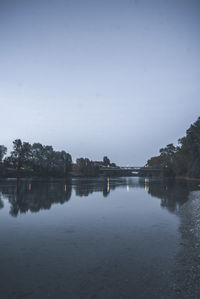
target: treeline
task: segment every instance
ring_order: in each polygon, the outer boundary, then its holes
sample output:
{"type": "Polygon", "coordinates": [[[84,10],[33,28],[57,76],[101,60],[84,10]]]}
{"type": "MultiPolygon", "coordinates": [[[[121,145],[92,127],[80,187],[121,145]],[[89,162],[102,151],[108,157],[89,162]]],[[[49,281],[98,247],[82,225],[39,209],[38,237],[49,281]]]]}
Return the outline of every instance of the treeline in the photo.
{"type": "Polygon", "coordinates": [[[40,143],[35,143],[31,144],[28,142],[22,142],[20,138],[13,141],[13,149],[8,157],[7,155],[7,149],[4,145],[0,145],[0,176],[13,176],[11,177],[20,176],[34,176],[32,175],[47,177],[45,176],[62,177],[70,175],[79,176],[98,176],[100,173],[100,167],[116,167],[116,163],[111,163],[109,158],[105,155],[102,161],[92,161],[87,158],[78,158],[75,164],[72,163],[72,158],[70,154],[64,151],[55,151],[52,146],[47,145],[43,145],[40,143]]]}
{"type": "Polygon", "coordinates": [[[193,124],[190,127],[186,132],[186,136],[178,140],[178,146],[174,146],[173,144],[169,144],[164,148],[160,148],[160,155],[152,158],[148,161],[146,167],[155,167],[161,169],[161,173],[167,176],[184,176],[196,178],[200,178],[200,116],[197,121],[193,124]]]}
{"type": "Polygon", "coordinates": [[[100,173],[100,168],[103,167],[117,167],[115,163],[111,163],[109,158],[107,156],[103,156],[103,161],[94,161],[90,160],[87,158],[78,158],[75,165],[73,165],[73,169],[76,173],[77,174],[81,176],[98,176],[100,173]]]}
{"type": "Polygon", "coordinates": [[[3,159],[7,152],[7,148],[0,144],[0,158],[1,170],[5,173],[9,171],[12,173],[12,169],[19,173],[32,174],[43,176],[65,176],[71,171],[72,167],[72,159],[70,154],[63,151],[55,151],[52,146],[47,145],[47,146],[37,143],[31,144],[27,142],[23,142],[19,139],[16,139],[13,143],[13,150],[10,155],[3,159]]]}

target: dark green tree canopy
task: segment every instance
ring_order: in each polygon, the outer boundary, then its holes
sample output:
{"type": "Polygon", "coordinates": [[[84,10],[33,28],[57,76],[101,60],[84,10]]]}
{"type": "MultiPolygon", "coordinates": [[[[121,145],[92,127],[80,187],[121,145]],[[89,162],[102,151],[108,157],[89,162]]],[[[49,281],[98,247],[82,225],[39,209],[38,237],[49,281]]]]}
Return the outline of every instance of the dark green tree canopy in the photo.
{"type": "Polygon", "coordinates": [[[147,162],[149,166],[159,167],[161,168],[166,167],[175,175],[179,175],[193,177],[200,177],[200,116],[195,123],[191,125],[189,129],[186,132],[186,136],[178,140],[179,146],[175,147],[173,144],[169,144],[164,148],[160,149],[160,155],[152,158],[147,162]]]}
{"type": "Polygon", "coordinates": [[[109,166],[110,164],[110,159],[106,156],[103,157],[103,162],[105,166],[109,166]]]}
{"type": "Polygon", "coordinates": [[[94,163],[96,162],[91,161],[87,158],[80,158],[76,160],[76,165],[77,171],[78,171],[83,175],[90,176],[94,176],[98,175],[99,171],[99,166],[94,163]]]}
{"type": "Polygon", "coordinates": [[[3,160],[3,159],[7,152],[7,148],[3,145],[0,145],[0,164],[3,160]]]}
{"type": "Polygon", "coordinates": [[[17,169],[26,168],[24,169],[29,169],[33,170],[35,174],[44,175],[51,175],[62,176],[67,174],[71,170],[72,164],[72,160],[71,155],[64,151],[54,151],[53,147],[48,145],[43,145],[39,143],[35,143],[32,145],[27,142],[23,142],[19,139],[15,139],[13,143],[13,151],[11,152],[11,156],[7,158],[6,163],[14,163],[17,169]]]}

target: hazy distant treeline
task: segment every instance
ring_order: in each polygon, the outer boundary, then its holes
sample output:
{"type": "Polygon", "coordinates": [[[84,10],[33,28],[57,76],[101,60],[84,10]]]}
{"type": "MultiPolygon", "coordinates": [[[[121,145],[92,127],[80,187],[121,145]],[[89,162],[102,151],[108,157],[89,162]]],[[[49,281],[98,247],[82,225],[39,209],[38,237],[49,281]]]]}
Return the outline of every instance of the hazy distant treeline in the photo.
{"type": "Polygon", "coordinates": [[[186,136],[178,140],[179,146],[174,146],[173,144],[169,144],[164,148],[160,149],[160,155],[152,158],[148,161],[146,166],[149,166],[161,168],[164,174],[170,176],[186,176],[191,177],[200,178],[200,116],[197,121],[193,124],[190,127],[186,132],[186,136]]]}

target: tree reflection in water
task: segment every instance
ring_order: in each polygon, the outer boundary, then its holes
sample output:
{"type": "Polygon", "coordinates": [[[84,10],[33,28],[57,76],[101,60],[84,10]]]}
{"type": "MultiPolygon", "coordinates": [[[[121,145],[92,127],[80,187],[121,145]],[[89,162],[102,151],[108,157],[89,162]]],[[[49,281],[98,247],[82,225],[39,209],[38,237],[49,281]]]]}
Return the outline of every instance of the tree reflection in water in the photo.
{"type": "Polygon", "coordinates": [[[62,204],[70,199],[71,195],[72,187],[70,180],[66,181],[45,181],[23,180],[19,180],[13,181],[7,180],[2,184],[0,184],[0,191],[3,195],[4,198],[8,199],[11,206],[10,213],[12,216],[16,216],[20,213],[25,213],[29,211],[33,212],[37,212],[43,209],[50,209],[53,203],[58,203],[62,204]]]}
{"type": "Polygon", "coordinates": [[[0,208],[1,210],[4,206],[4,204],[1,198],[0,199],[0,208]]]}
{"type": "Polygon", "coordinates": [[[144,188],[151,196],[159,198],[161,201],[161,206],[166,208],[171,212],[175,213],[179,211],[181,205],[186,202],[190,191],[197,189],[197,183],[183,180],[165,180],[141,178],[92,178],[84,178],[80,179],[56,180],[27,180],[23,179],[15,180],[5,180],[0,182],[0,208],[4,208],[3,199],[7,199],[11,205],[10,212],[11,216],[16,216],[20,213],[25,213],[28,211],[37,212],[43,209],[50,209],[53,203],[58,203],[62,204],[70,200],[72,189],[74,189],[76,196],[88,196],[94,192],[102,192],[103,196],[108,197],[109,193],[119,187],[124,188],[128,191],[132,188],[144,188]]]}
{"type": "Polygon", "coordinates": [[[144,187],[145,189],[151,196],[159,198],[161,201],[161,206],[166,208],[171,212],[175,213],[179,212],[181,205],[185,203],[188,199],[189,195],[190,192],[198,189],[197,182],[193,181],[189,181],[181,179],[162,179],[164,180],[156,179],[147,179],[141,178],[140,181],[141,184],[144,183],[144,187]]]}

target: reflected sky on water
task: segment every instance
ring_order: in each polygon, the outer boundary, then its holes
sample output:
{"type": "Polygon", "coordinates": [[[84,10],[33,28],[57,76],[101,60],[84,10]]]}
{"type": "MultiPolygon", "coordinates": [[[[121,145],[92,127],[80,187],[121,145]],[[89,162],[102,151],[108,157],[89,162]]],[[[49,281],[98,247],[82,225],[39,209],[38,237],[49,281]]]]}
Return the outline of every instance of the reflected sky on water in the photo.
{"type": "Polygon", "coordinates": [[[180,221],[179,210],[187,201],[191,191],[200,189],[197,183],[180,180],[165,180],[138,178],[111,178],[85,179],[59,180],[1,180],[0,185],[0,237],[1,287],[3,298],[67,298],[156,298],[173,296],[172,291],[171,274],[176,256],[178,251],[181,237],[179,231],[180,221]]]}
{"type": "Polygon", "coordinates": [[[161,200],[160,205],[167,208],[169,211],[174,212],[187,200],[189,192],[193,190],[198,190],[198,183],[190,181],[166,179],[166,180],[143,178],[129,178],[93,178],[71,179],[64,180],[60,179],[44,180],[22,179],[18,180],[14,179],[0,180],[0,210],[5,206],[10,206],[9,214],[15,216],[28,212],[38,212],[41,210],[50,209],[55,203],[64,204],[70,200],[73,192],[74,197],[86,197],[91,195],[94,193],[101,193],[103,197],[107,197],[116,189],[126,189],[127,193],[139,188],[144,189],[148,194],[161,200]]]}

